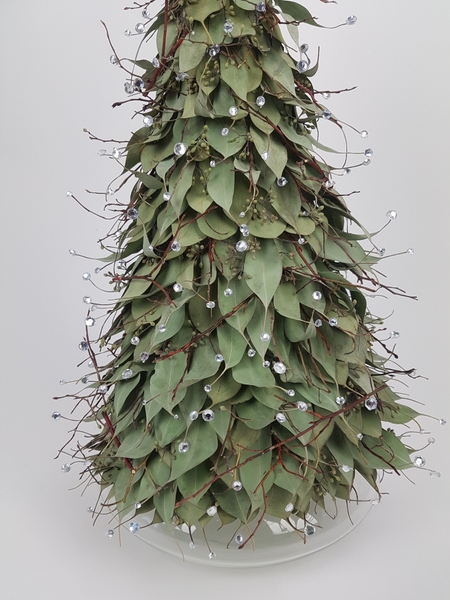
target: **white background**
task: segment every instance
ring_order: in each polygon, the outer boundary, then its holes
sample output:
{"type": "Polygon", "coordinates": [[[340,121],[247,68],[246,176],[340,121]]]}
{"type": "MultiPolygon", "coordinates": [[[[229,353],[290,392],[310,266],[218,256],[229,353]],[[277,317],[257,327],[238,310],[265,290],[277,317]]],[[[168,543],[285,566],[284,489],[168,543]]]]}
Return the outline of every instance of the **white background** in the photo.
{"type": "MultiPolygon", "coordinates": [[[[141,125],[130,123],[131,109],[110,109],[112,102],[125,98],[123,73],[109,64],[110,51],[99,19],[106,20],[120,55],[132,57],[138,38],[126,39],[122,31],[140,20],[139,12],[122,12],[123,0],[31,1],[3,0],[0,10],[1,135],[2,353],[0,432],[1,481],[0,592],[4,600],[57,600],[128,598],[224,598],[245,596],[267,599],[298,596],[319,599],[448,599],[449,515],[448,429],[425,417],[420,424],[437,439],[424,453],[429,467],[442,473],[440,480],[419,469],[407,472],[414,482],[391,475],[382,489],[390,494],[351,535],[332,547],[295,563],[261,570],[221,570],[187,564],[141,545],[130,535],[123,536],[122,546],[105,536],[106,522],[92,526],[86,508],[95,501],[95,492],[67,491],[77,485],[76,467],[66,476],[59,471],[64,459],[53,460],[57,449],[66,441],[69,422],[49,419],[55,408],[68,415],[71,404],[50,399],[65,392],[58,382],[83,376],[75,367],[81,356],[77,346],[83,334],[85,310],[80,297],[95,290],[80,275],[96,265],[68,255],[69,248],[98,257],[96,240],[105,233],[106,224],[84,212],[65,196],[68,188],[94,208],[102,208],[103,196],[87,196],[85,189],[103,191],[118,172],[115,163],[96,156],[100,146],[88,141],[83,126],[102,137],[126,138],[141,125]]],[[[340,1],[338,5],[308,0],[307,7],[327,25],[342,23],[350,13],[358,16],[358,24],[329,31],[303,26],[300,37],[314,49],[321,45],[321,68],[315,80],[317,89],[339,89],[358,85],[357,91],[332,97],[328,107],[343,120],[371,133],[367,143],[355,134],[349,136],[352,149],[360,151],[370,144],[374,151],[372,166],[354,171],[338,189],[362,191],[350,204],[354,213],[372,232],[384,226],[386,210],[397,209],[399,217],[377,239],[390,255],[415,247],[414,256],[404,254],[380,263],[389,283],[419,297],[419,302],[390,297],[375,304],[384,316],[395,310],[386,327],[402,332],[397,345],[403,367],[416,367],[427,379],[413,380],[408,391],[412,399],[425,404],[424,412],[450,420],[448,388],[449,290],[449,97],[450,10],[448,0],[340,1]]],[[[418,446],[430,436],[416,435],[412,439],[418,446]]]]}

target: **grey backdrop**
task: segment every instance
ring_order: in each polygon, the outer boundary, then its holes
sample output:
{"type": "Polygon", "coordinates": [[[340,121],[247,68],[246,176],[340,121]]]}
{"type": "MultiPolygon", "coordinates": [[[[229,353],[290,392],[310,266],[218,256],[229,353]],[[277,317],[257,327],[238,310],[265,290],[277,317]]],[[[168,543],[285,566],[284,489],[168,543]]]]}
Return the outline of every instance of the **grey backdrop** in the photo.
{"type": "MultiPolygon", "coordinates": [[[[50,400],[65,391],[57,382],[83,375],[76,367],[85,312],[81,298],[90,287],[80,278],[88,265],[67,253],[71,247],[84,254],[97,255],[96,241],[105,231],[105,225],[80,209],[65,195],[68,188],[95,207],[102,207],[102,196],[87,197],[85,189],[104,191],[117,170],[113,162],[96,156],[100,146],[88,141],[83,126],[102,137],[127,138],[134,127],[129,108],[111,110],[111,103],[124,98],[122,74],[109,63],[110,52],[99,19],[106,20],[120,55],[132,56],[136,40],[123,37],[123,30],[139,21],[138,13],[122,12],[123,0],[31,1],[3,0],[0,10],[1,135],[2,257],[2,359],[0,431],[1,473],[0,590],[5,600],[74,600],[80,598],[206,598],[300,596],[315,598],[441,600],[448,597],[449,430],[426,418],[421,425],[437,439],[424,453],[429,467],[443,473],[439,480],[416,468],[405,477],[387,476],[382,489],[389,493],[355,532],[334,546],[298,562],[268,569],[230,572],[183,563],[143,546],[126,534],[121,546],[105,537],[106,522],[93,527],[86,509],[95,499],[95,492],[67,491],[77,485],[76,469],[64,476],[60,470],[62,460],[53,461],[57,448],[67,440],[68,421],[51,422],[50,415],[57,408],[67,415],[71,405],[50,400]]],[[[308,0],[307,5],[322,23],[332,25],[355,13],[358,24],[329,31],[302,26],[302,40],[323,50],[316,87],[334,89],[358,86],[356,91],[331,98],[328,106],[343,120],[370,131],[368,143],[351,134],[350,145],[357,152],[369,145],[375,150],[372,165],[352,173],[338,188],[344,191],[362,190],[351,202],[352,211],[373,231],[383,226],[387,209],[398,210],[398,219],[379,235],[379,245],[394,255],[414,246],[415,255],[399,255],[380,264],[388,282],[418,296],[419,302],[392,297],[374,302],[379,313],[391,316],[387,328],[401,331],[397,346],[404,367],[416,367],[425,378],[412,381],[408,391],[413,400],[426,404],[424,412],[450,420],[448,389],[449,287],[449,94],[450,9],[447,0],[340,1],[338,5],[308,0]]],[[[429,437],[416,435],[413,439],[418,446],[429,437]]]]}

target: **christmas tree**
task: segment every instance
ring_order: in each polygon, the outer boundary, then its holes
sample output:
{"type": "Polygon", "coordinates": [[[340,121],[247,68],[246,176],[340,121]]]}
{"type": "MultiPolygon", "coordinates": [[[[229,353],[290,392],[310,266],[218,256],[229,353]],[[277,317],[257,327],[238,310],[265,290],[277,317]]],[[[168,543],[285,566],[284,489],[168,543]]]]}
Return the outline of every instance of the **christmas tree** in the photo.
{"type": "MultiPolygon", "coordinates": [[[[102,246],[111,250],[109,279],[120,297],[108,313],[109,329],[96,341],[87,336],[95,317],[88,313],[86,335],[79,348],[88,353],[97,381],[85,398],[90,408],[81,424],[94,421],[100,428],[74,455],[89,460],[84,474],[106,492],[101,506],[137,531],[136,514],[153,512],[153,522],[206,525],[216,514],[224,525],[235,521],[248,525],[241,547],[252,537],[265,514],[289,520],[293,516],[305,518],[311,506],[323,506],[326,497],[349,500],[357,472],[378,492],[378,470],[400,471],[412,466],[409,449],[391,427],[414,420],[419,414],[404,404],[388,383],[392,375],[413,374],[386,365],[392,354],[376,336],[377,319],[366,308],[366,294],[384,288],[373,268],[381,257],[368,232],[353,216],[334,187],[333,170],[321,157],[327,149],[317,140],[320,121],[340,122],[323,103],[329,94],[315,90],[311,78],[316,71],[305,44],[298,46],[298,57],[291,57],[281,28],[284,24],[295,41],[306,26],[319,26],[308,10],[294,1],[258,2],[252,0],[166,0],[163,9],[153,16],[150,5],[142,5],[145,22],[136,25],[136,34],[156,36],[157,56],[151,60],[138,58],[124,88],[131,99],[139,101],[143,127],[136,131],[125,148],[113,148],[112,155],[123,167],[123,184],[133,182],[128,203],[107,201],[117,217],[102,246]],[[359,227],[358,233],[349,233],[349,223],[359,227]]],[[[114,54],[111,61],[126,69],[125,62],[114,54]]],[[[371,149],[367,149],[360,162],[370,161],[371,149]]]]}

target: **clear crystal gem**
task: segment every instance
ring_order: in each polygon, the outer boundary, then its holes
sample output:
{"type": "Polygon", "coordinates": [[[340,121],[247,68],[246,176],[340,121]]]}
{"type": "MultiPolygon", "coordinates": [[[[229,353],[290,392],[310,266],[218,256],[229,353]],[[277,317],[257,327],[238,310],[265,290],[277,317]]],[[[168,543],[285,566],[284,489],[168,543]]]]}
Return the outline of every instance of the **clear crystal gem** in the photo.
{"type": "Polygon", "coordinates": [[[397,212],[395,210],[391,210],[387,212],[386,215],[390,220],[393,220],[397,218],[397,212]]]}
{"type": "Polygon", "coordinates": [[[254,349],[250,349],[247,351],[247,355],[252,358],[253,357],[256,355],[256,351],[254,349]]]}
{"type": "Polygon", "coordinates": [[[246,213],[242,211],[242,212],[239,213],[239,215],[241,218],[245,217],[245,215],[246,213]]]}
{"type": "Polygon", "coordinates": [[[59,420],[61,417],[61,413],[57,412],[53,412],[51,416],[52,419],[55,420],[59,420]]]}
{"type": "Polygon", "coordinates": [[[278,374],[283,374],[285,373],[287,369],[283,362],[276,362],[273,367],[273,370],[278,374]]]}
{"type": "Polygon", "coordinates": [[[245,224],[243,224],[239,226],[240,231],[244,237],[248,237],[249,235],[249,230],[247,225],[245,224]]]}
{"type": "Polygon", "coordinates": [[[138,216],[138,211],[134,208],[129,208],[127,211],[127,217],[132,220],[136,220],[138,216]]]}
{"type": "Polygon", "coordinates": [[[411,255],[415,253],[414,249],[412,248],[408,248],[406,252],[411,255]]]}
{"type": "Polygon", "coordinates": [[[377,248],[377,252],[380,257],[381,255],[381,257],[385,255],[386,249],[384,248],[377,248]]]}
{"type": "Polygon", "coordinates": [[[334,327],[337,326],[338,322],[338,319],[336,318],[330,318],[328,322],[330,326],[334,327]]]}
{"type": "Polygon", "coordinates": [[[206,304],[206,306],[208,309],[212,309],[215,308],[216,305],[214,301],[208,301],[206,304]]]}
{"type": "Polygon", "coordinates": [[[393,339],[398,339],[400,337],[400,333],[397,331],[392,331],[390,334],[390,338],[393,339]]]}
{"type": "Polygon", "coordinates": [[[347,25],[354,25],[357,21],[357,17],[354,15],[352,15],[348,17],[346,21],[347,25]]]}
{"type": "Polygon", "coordinates": [[[271,367],[270,366],[270,361],[266,360],[262,362],[262,366],[265,368],[271,367]]]}
{"type": "Polygon", "coordinates": [[[235,480],[232,484],[232,489],[235,491],[241,491],[243,486],[241,482],[237,480],[235,480]]]}
{"type": "Polygon", "coordinates": [[[351,472],[352,470],[352,468],[350,466],[346,465],[342,465],[341,468],[341,470],[345,473],[351,472]]]}
{"type": "Polygon", "coordinates": [[[328,100],[330,97],[330,93],[326,92],[323,92],[322,95],[325,100],[328,100]]]}
{"type": "Polygon", "coordinates": [[[216,558],[216,554],[215,553],[211,551],[208,556],[210,560],[211,559],[212,560],[216,558]]]}
{"type": "Polygon", "coordinates": [[[264,96],[258,96],[256,99],[256,103],[258,107],[262,108],[265,105],[266,101],[264,96]]]}
{"type": "Polygon", "coordinates": [[[304,237],[300,236],[298,239],[298,244],[300,245],[304,245],[306,243],[306,239],[304,237]]]}
{"type": "Polygon", "coordinates": [[[196,545],[195,543],[191,541],[189,544],[189,548],[192,550],[196,549],[196,545]]]}
{"type": "Polygon", "coordinates": [[[110,63],[115,66],[117,66],[119,64],[119,60],[116,55],[111,55],[110,58],[110,63]]]}
{"type": "Polygon", "coordinates": [[[369,166],[371,163],[371,159],[367,158],[363,160],[363,166],[369,166]]]}
{"type": "Polygon", "coordinates": [[[160,66],[160,62],[158,58],[156,57],[154,57],[151,62],[152,62],[152,64],[155,68],[159,68],[160,66]]]}
{"type": "Polygon", "coordinates": [[[229,297],[233,294],[233,290],[230,288],[226,288],[224,291],[224,295],[225,297],[229,297]]]}
{"type": "Polygon", "coordinates": [[[187,151],[187,147],[183,142],[182,144],[181,142],[174,145],[174,154],[177,156],[183,156],[187,151]]]}
{"type": "Polygon", "coordinates": [[[321,327],[322,325],[323,324],[321,319],[316,319],[314,323],[315,326],[317,327],[321,327]]]}
{"type": "Polygon", "coordinates": [[[74,249],[69,249],[69,254],[72,256],[76,256],[77,253],[76,252],[74,249]]]}
{"type": "Polygon", "coordinates": [[[183,286],[179,283],[175,283],[173,286],[173,290],[177,293],[179,293],[183,291],[183,286]]]}
{"type": "Polygon", "coordinates": [[[266,6],[265,2],[258,2],[255,6],[256,11],[261,13],[266,12],[266,6]]]}
{"type": "Polygon", "coordinates": [[[341,396],[338,396],[335,401],[336,401],[337,404],[341,406],[344,404],[345,404],[345,397],[341,396]]]}
{"type": "Polygon", "coordinates": [[[133,371],[130,369],[125,369],[122,373],[122,379],[130,379],[133,375],[133,371]]]}
{"type": "Polygon", "coordinates": [[[84,274],[83,272],[82,279],[86,281],[87,281],[91,279],[91,274],[87,272],[85,272],[84,274]]]}
{"type": "Polygon", "coordinates": [[[78,344],[78,348],[82,351],[87,351],[89,347],[88,343],[84,341],[83,341],[78,344]]]}
{"type": "Polygon", "coordinates": [[[282,423],[284,423],[286,420],[286,415],[283,413],[277,413],[275,419],[276,417],[277,422],[282,423]]]}
{"type": "Polygon", "coordinates": [[[62,465],[61,470],[63,473],[67,473],[70,472],[71,468],[70,464],[66,463],[62,465]]]}
{"type": "Polygon", "coordinates": [[[430,471],[429,475],[433,477],[435,477],[440,478],[441,477],[441,473],[436,471],[430,471]]]}
{"type": "Polygon", "coordinates": [[[130,341],[131,344],[135,346],[137,346],[139,344],[140,340],[141,339],[137,336],[133,336],[130,341]]]}
{"type": "Polygon", "coordinates": [[[140,359],[143,363],[147,361],[149,357],[149,354],[146,352],[141,352],[139,356],[140,359]]]}
{"type": "Polygon", "coordinates": [[[241,534],[237,534],[235,537],[235,541],[237,544],[241,544],[244,540],[244,538],[241,534]]]}
{"type": "Polygon", "coordinates": [[[431,437],[429,438],[428,439],[428,443],[432,445],[433,444],[434,444],[436,440],[434,439],[436,438],[431,437]]]}
{"type": "Polygon", "coordinates": [[[423,456],[418,456],[414,459],[413,463],[415,466],[420,468],[425,466],[426,462],[425,458],[421,457],[423,456]]]}
{"type": "Polygon", "coordinates": [[[131,30],[127,29],[124,31],[124,35],[127,37],[130,37],[132,34],[131,30]]]}
{"type": "Polygon", "coordinates": [[[288,389],[287,391],[287,395],[291,397],[295,396],[295,390],[291,389],[288,389]]]}
{"type": "Polygon", "coordinates": [[[107,537],[109,538],[113,538],[115,534],[114,530],[110,529],[106,532],[107,537]]]}
{"type": "Polygon", "coordinates": [[[84,296],[83,298],[83,302],[86,304],[91,304],[92,302],[92,301],[91,297],[87,296],[84,296]]]}
{"type": "Polygon", "coordinates": [[[154,121],[153,117],[149,115],[147,115],[143,118],[143,122],[145,126],[150,127],[153,125],[154,121]]]}
{"type": "Polygon", "coordinates": [[[142,506],[141,502],[136,502],[135,505],[135,509],[138,510],[142,507],[142,506]]]}
{"type": "Polygon", "coordinates": [[[224,137],[228,136],[229,132],[229,129],[227,128],[223,128],[221,131],[221,135],[224,137]]]}
{"type": "Polygon", "coordinates": [[[286,178],[285,177],[281,177],[277,179],[277,185],[280,187],[282,187],[286,186],[288,182],[286,178]]]}
{"type": "Polygon", "coordinates": [[[182,442],[178,445],[178,449],[179,453],[183,454],[189,451],[189,444],[186,442],[182,442]]]}
{"type": "Polygon", "coordinates": [[[309,536],[313,535],[316,531],[316,529],[313,525],[309,524],[307,524],[304,528],[303,530],[306,535],[309,536]]]}
{"type": "Polygon", "coordinates": [[[140,78],[135,78],[133,81],[133,87],[135,91],[139,92],[143,91],[144,87],[144,83],[142,79],[140,78]]]}
{"type": "Polygon", "coordinates": [[[98,391],[100,394],[104,394],[108,391],[108,387],[105,385],[103,384],[98,387],[98,391]]]}
{"type": "Polygon", "coordinates": [[[160,333],[164,333],[166,330],[166,326],[165,324],[161,324],[158,326],[158,330],[160,333]]]}
{"type": "Polygon", "coordinates": [[[369,396],[365,401],[365,406],[368,410],[372,410],[371,411],[376,409],[378,405],[377,400],[374,396],[369,396]]]}
{"type": "Polygon", "coordinates": [[[209,56],[213,57],[218,55],[220,52],[220,46],[216,44],[214,45],[213,45],[208,48],[208,52],[209,56]]]}
{"type": "Polygon", "coordinates": [[[366,149],[364,153],[366,157],[372,157],[373,155],[373,150],[371,148],[367,148],[369,149],[366,149]]]}
{"type": "Polygon", "coordinates": [[[216,165],[216,161],[215,160],[211,160],[210,162],[210,166],[211,168],[215,168],[216,165]]]}
{"type": "Polygon", "coordinates": [[[220,363],[224,361],[224,359],[222,355],[220,354],[216,354],[215,357],[215,361],[220,363]]]}
{"type": "Polygon", "coordinates": [[[362,441],[361,440],[365,437],[364,436],[362,433],[358,433],[357,436],[358,440],[362,441]]]}
{"type": "Polygon", "coordinates": [[[296,65],[297,70],[301,73],[303,73],[308,70],[309,65],[308,61],[304,60],[300,60],[296,65]]]}
{"type": "Polygon", "coordinates": [[[369,135],[367,130],[363,130],[360,132],[360,136],[363,138],[367,138],[368,136],[369,135]]]}
{"type": "Polygon", "coordinates": [[[260,334],[260,337],[261,341],[266,342],[270,341],[270,334],[266,332],[264,332],[260,334]]]}
{"type": "Polygon", "coordinates": [[[300,51],[303,53],[307,53],[309,50],[309,45],[306,43],[305,43],[300,46],[300,51]]]}
{"type": "Polygon", "coordinates": [[[238,252],[244,252],[248,249],[248,245],[245,241],[241,240],[242,241],[237,242],[235,247],[238,252]]]}
{"type": "Polygon", "coordinates": [[[238,113],[239,112],[237,107],[235,106],[231,106],[229,110],[229,114],[232,116],[236,116],[238,113]]]}
{"type": "Polygon", "coordinates": [[[439,424],[442,425],[446,425],[446,423],[447,423],[445,419],[439,419],[439,424]]]}
{"type": "Polygon", "coordinates": [[[95,322],[95,319],[93,317],[89,317],[85,319],[85,325],[89,327],[90,327],[94,326],[95,322]]]}
{"type": "Polygon", "coordinates": [[[329,179],[325,182],[325,187],[328,189],[332,189],[334,187],[335,183],[333,180],[329,179]]]}
{"type": "Polygon", "coordinates": [[[122,152],[115,147],[114,147],[112,151],[112,154],[113,158],[118,159],[120,159],[122,156],[122,152]]]}
{"type": "Polygon", "coordinates": [[[177,252],[179,252],[181,249],[181,245],[178,241],[174,240],[171,245],[171,250],[177,252]]]}
{"type": "Polygon", "coordinates": [[[319,291],[314,291],[312,295],[313,299],[317,301],[322,299],[322,293],[319,291]]]}
{"type": "Polygon", "coordinates": [[[215,516],[217,513],[217,508],[215,505],[211,505],[206,511],[208,516],[215,516]]]}
{"type": "Polygon", "coordinates": [[[264,161],[268,160],[269,156],[269,152],[267,151],[265,151],[261,153],[261,157],[264,161]]]}
{"type": "Polygon", "coordinates": [[[177,74],[175,79],[181,82],[188,78],[188,74],[184,72],[181,72],[177,74]]]}
{"type": "Polygon", "coordinates": [[[130,533],[134,534],[138,532],[140,528],[139,524],[135,522],[131,522],[128,527],[130,533]]]}
{"type": "Polygon", "coordinates": [[[329,119],[331,118],[332,114],[328,109],[325,109],[322,113],[322,117],[328,120],[329,119]]]}
{"type": "Polygon", "coordinates": [[[197,419],[199,415],[200,414],[196,411],[191,411],[189,415],[190,420],[193,421],[197,419]]]}
{"type": "Polygon", "coordinates": [[[142,16],[146,19],[150,19],[151,18],[151,14],[149,13],[148,8],[144,8],[142,12],[142,16]]]}
{"type": "Polygon", "coordinates": [[[171,199],[171,195],[167,190],[165,193],[164,191],[163,198],[165,201],[169,201],[171,199]]]}
{"type": "Polygon", "coordinates": [[[207,394],[208,393],[210,392],[212,388],[211,385],[208,384],[204,386],[204,390],[207,394]]]}
{"type": "Polygon", "coordinates": [[[209,409],[207,409],[202,412],[202,419],[207,422],[211,422],[214,418],[215,415],[213,411],[209,409]]]}
{"type": "Polygon", "coordinates": [[[285,507],[285,512],[289,513],[293,511],[294,509],[294,505],[292,503],[288,503],[285,507]]]}
{"type": "Polygon", "coordinates": [[[296,405],[299,411],[300,410],[302,412],[306,412],[308,408],[307,404],[305,402],[301,401],[298,401],[296,405]]]}
{"type": "Polygon", "coordinates": [[[125,81],[124,88],[125,92],[129,95],[133,94],[134,90],[134,87],[132,82],[127,81],[126,83],[125,81]]]}

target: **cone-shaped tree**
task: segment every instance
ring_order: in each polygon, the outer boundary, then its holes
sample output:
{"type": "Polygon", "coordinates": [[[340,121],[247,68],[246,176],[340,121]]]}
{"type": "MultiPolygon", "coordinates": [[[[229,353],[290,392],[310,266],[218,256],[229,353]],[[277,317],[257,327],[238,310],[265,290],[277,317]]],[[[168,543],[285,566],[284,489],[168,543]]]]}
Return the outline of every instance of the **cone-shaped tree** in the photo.
{"type": "Polygon", "coordinates": [[[324,150],[314,134],[321,119],[337,122],[309,80],[315,71],[303,46],[299,62],[288,54],[279,23],[316,25],[309,12],[297,3],[279,0],[277,6],[252,0],[168,0],[157,18],[149,21],[145,36],[157,31],[158,59],[135,61],[146,73],[127,82],[126,91],[143,103],[144,127],[134,133],[125,151],[124,176],[135,180],[128,206],[114,205],[120,216],[112,233],[119,244],[112,257],[112,282],[122,293],[110,315],[112,324],[100,343],[112,356],[110,363],[101,367],[89,341],[85,341],[98,375],[98,384],[89,398],[90,415],[102,428],[80,452],[92,461],[88,471],[109,493],[107,504],[124,519],[135,513],[155,510],[155,522],[206,523],[217,510],[224,524],[237,520],[257,526],[260,511],[286,518],[286,508],[303,517],[313,502],[322,505],[326,495],[348,500],[357,471],[377,490],[377,469],[398,471],[411,466],[409,450],[384,423],[406,423],[417,416],[388,386],[387,358],[376,354],[373,322],[366,308],[365,291],[381,287],[372,268],[380,257],[357,241],[371,238],[363,227],[360,235],[348,234],[346,224],[356,221],[333,186],[332,169],[318,157],[316,149],[324,150]]]}

